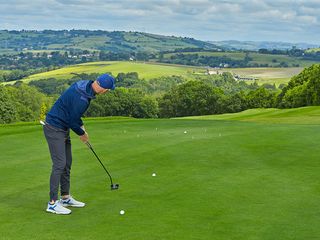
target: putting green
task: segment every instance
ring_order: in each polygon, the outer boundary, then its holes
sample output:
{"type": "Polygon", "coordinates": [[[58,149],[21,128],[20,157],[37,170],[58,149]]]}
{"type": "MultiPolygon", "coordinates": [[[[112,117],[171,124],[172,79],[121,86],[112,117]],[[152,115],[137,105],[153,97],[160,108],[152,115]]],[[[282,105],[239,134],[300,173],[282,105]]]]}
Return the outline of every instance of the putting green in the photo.
{"type": "Polygon", "coordinates": [[[142,120],[115,118],[85,120],[93,147],[112,174],[115,182],[120,183],[120,189],[111,192],[107,176],[89,149],[72,134],[73,152],[72,193],[78,199],[86,202],[87,206],[82,209],[73,209],[71,216],[62,216],[46,213],[45,209],[48,198],[48,185],[51,164],[47,147],[40,125],[9,125],[0,127],[0,197],[0,239],[106,239],[217,239],[236,240],[261,239],[317,239],[320,234],[319,216],[320,212],[319,156],[320,124],[301,124],[232,121],[228,120],[174,119],[142,120]],[[122,209],[126,211],[124,215],[118,214],[122,209]]]}

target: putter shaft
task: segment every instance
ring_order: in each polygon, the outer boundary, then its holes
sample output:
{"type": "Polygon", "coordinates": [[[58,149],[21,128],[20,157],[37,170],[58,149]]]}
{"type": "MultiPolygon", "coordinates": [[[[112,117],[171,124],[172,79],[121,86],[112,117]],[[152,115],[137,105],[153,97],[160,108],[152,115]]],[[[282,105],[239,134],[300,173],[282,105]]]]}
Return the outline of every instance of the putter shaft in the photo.
{"type": "Polygon", "coordinates": [[[101,165],[105,171],[108,175],[110,179],[112,187],[114,185],[113,182],[112,178],[110,174],[107,170],[106,168],[101,161],[95,152],[92,146],[89,142],[86,142],[86,144],[91,150],[101,165]]]}

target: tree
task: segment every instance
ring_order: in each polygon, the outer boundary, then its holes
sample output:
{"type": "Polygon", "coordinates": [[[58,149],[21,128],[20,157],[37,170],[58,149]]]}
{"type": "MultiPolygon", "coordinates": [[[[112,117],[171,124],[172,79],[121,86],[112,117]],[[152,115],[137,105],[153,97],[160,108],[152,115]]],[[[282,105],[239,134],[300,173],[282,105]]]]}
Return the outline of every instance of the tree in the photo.
{"type": "Polygon", "coordinates": [[[189,81],[189,82],[176,86],[163,96],[159,103],[160,109],[160,116],[167,117],[174,117],[198,115],[203,115],[219,113],[223,111],[221,101],[223,93],[220,89],[212,87],[202,82],[196,81],[189,81]]]}
{"type": "Polygon", "coordinates": [[[248,108],[270,108],[275,106],[276,97],[276,93],[274,92],[269,91],[266,89],[262,87],[259,88],[253,91],[251,91],[247,94],[246,99],[248,108]]]}
{"type": "Polygon", "coordinates": [[[149,96],[145,96],[145,94],[140,91],[136,89],[128,89],[120,87],[107,94],[97,96],[97,99],[92,101],[88,110],[86,113],[86,116],[94,117],[97,116],[129,116],[139,118],[144,118],[157,117],[158,113],[158,105],[155,99],[149,96]]]}
{"type": "Polygon", "coordinates": [[[145,118],[157,118],[158,116],[159,110],[158,103],[153,97],[149,96],[144,96],[141,100],[139,104],[137,105],[138,109],[136,117],[145,118]]]}
{"type": "Polygon", "coordinates": [[[283,88],[277,99],[277,103],[278,107],[297,107],[313,105],[320,105],[320,64],[315,64],[310,67],[305,69],[299,74],[296,76],[292,77],[287,86],[283,88]]]}
{"type": "Polygon", "coordinates": [[[9,123],[14,122],[15,121],[17,117],[17,113],[12,97],[5,87],[0,85],[0,124],[9,123]]]}
{"type": "Polygon", "coordinates": [[[247,109],[247,105],[246,96],[244,92],[242,91],[240,92],[235,94],[231,96],[226,98],[224,103],[225,107],[225,111],[223,112],[231,112],[231,113],[243,111],[243,110],[247,109]]]}
{"type": "Polygon", "coordinates": [[[49,100],[45,95],[41,93],[34,87],[29,86],[23,83],[18,83],[15,85],[7,88],[14,100],[14,104],[17,112],[17,120],[20,121],[33,121],[39,119],[40,114],[40,110],[43,103],[48,105],[49,100]]]}

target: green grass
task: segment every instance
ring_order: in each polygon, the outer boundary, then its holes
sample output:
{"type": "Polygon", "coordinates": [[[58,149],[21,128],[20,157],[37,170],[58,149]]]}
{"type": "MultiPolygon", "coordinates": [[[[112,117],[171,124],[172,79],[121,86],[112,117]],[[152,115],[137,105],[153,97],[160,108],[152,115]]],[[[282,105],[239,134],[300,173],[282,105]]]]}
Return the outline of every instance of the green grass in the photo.
{"type": "Polygon", "coordinates": [[[320,50],[320,48],[311,48],[313,49],[309,49],[305,52],[319,52],[320,50]]]}
{"type": "Polygon", "coordinates": [[[48,183],[51,164],[47,147],[40,125],[12,125],[0,127],[0,197],[0,239],[7,239],[96,239],[142,239],[217,239],[221,240],[290,239],[317,239],[320,233],[319,217],[320,212],[319,155],[320,107],[286,110],[285,117],[292,117],[293,121],[282,121],[276,109],[262,110],[253,110],[233,115],[212,117],[206,120],[198,119],[178,119],[142,120],[115,118],[97,119],[86,119],[85,123],[95,150],[107,166],[120,187],[119,191],[110,191],[108,179],[91,152],[72,134],[73,148],[72,191],[77,198],[86,202],[87,206],[83,209],[73,209],[71,216],[59,216],[45,213],[45,208],[48,197],[48,183]],[[121,209],[126,211],[125,216],[118,215],[121,209]],[[314,121],[304,120],[309,116],[314,116],[314,121]],[[267,121],[259,121],[263,113],[267,121]],[[150,176],[153,172],[157,173],[156,177],[150,176]]]}
{"type": "Polygon", "coordinates": [[[310,106],[312,107],[307,107],[288,109],[276,109],[272,108],[266,109],[250,109],[242,112],[231,114],[210,115],[204,116],[200,116],[186,117],[182,119],[190,119],[213,120],[233,120],[250,122],[271,123],[294,124],[320,124],[320,107],[316,106],[310,106]]]}
{"type": "Polygon", "coordinates": [[[9,73],[11,71],[9,70],[0,70],[0,74],[5,73],[9,73]]]}
{"type": "MultiPolygon", "coordinates": [[[[172,65],[151,63],[136,62],[118,61],[114,61],[110,62],[106,61],[107,62],[94,62],[70,66],[55,70],[47,72],[32,75],[22,80],[27,83],[33,80],[45,79],[52,78],[63,79],[67,79],[73,77],[72,72],[79,73],[100,73],[111,72],[115,76],[119,73],[137,72],[139,74],[139,78],[146,79],[156,78],[162,76],[168,76],[177,75],[182,76],[186,78],[192,78],[196,75],[192,74],[195,72],[205,72],[205,69],[197,67],[192,67],[176,65],[172,65]]],[[[13,80],[10,84],[14,83],[13,80]]]]}
{"type": "Polygon", "coordinates": [[[243,77],[254,77],[259,79],[257,81],[260,85],[265,83],[276,84],[276,86],[278,86],[282,83],[288,83],[292,77],[300,73],[303,69],[304,68],[297,67],[295,68],[237,68],[223,69],[223,71],[230,72],[239,75],[243,77]]]}
{"type": "MultiPolygon", "coordinates": [[[[302,59],[297,57],[293,57],[284,55],[268,54],[254,53],[249,53],[249,57],[253,59],[249,63],[267,64],[271,67],[278,67],[281,62],[285,62],[290,66],[288,67],[296,66],[298,63],[300,67],[306,67],[310,66],[315,63],[320,63],[317,61],[304,60],[302,59]]],[[[183,54],[197,54],[200,56],[210,56],[221,57],[225,56],[230,58],[234,60],[243,60],[245,57],[246,53],[242,52],[183,52],[183,54]]],[[[169,53],[164,55],[165,58],[169,58],[173,55],[175,55],[175,53],[169,53]]]]}
{"type": "MultiPolygon", "coordinates": [[[[269,64],[270,67],[249,68],[225,68],[220,71],[225,72],[231,72],[235,74],[239,75],[243,77],[251,77],[258,78],[257,82],[260,86],[265,83],[274,84],[278,86],[283,83],[285,84],[289,82],[292,76],[296,75],[302,71],[304,67],[307,67],[319,62],[315,61],[311,61],[299,59],[299,58],[282,55],[265,54],[253,53],[248,54],[252,59],[251,63],[265,64],[269,64]],[[282,62],[287,62],[289,66],[288,68],[282,68],[276,67],[282,62]],[[297,65],[298,63],[300,67],[291,67],[297,65]],[[277,62],[273,62],[274,59],[277,62]]],[[[225,56],[230,58],[234,60],[243,60],[245,56],[245,52],[186,52],[183,54],[199,54],[199,56],[215,56],[220,57],[225,56]]],[[[171,54],[164,54],[166,59],[175,54],[169,53],[171,54]]]]}
{"type": "MultiPolygon", "coordinates": [[[[196,67],[179,65],[169,64],[150,63],[121,61],[107,61],[103,62],[96,62],[74,65],[51,71],[32,75],[22,80],[27,83],[34,80],[53,78],[62,79],[68,79],[73,77],[72,72],[79,73],[101,73],[110,72],[115,76],[121,72],[137,72],[141,78],[146,80],[163,76],[170,76],[175,75],[184,77],[187,79],[194,79],[199,74],[204,74],[207,70],[202,67],[196,67]]],[[[258,84],[270,83],[274,83],[278,86],[282,83],[288,83],[291,77],[301,72],[304,68],[225,68],[220,71],[229,72],[245,77],[253,77],[258,78],[258,84]]],[[[16,81],[12,81],[2,84],[12,84],[16,81]]]]}

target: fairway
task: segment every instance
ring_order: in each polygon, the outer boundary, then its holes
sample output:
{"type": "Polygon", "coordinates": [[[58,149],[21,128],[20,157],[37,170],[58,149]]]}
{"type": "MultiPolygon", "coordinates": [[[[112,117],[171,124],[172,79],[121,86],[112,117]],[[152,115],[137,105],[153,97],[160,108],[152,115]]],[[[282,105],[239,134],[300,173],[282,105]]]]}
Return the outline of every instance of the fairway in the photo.
{"type": "Polygon", "coordinates": [[[287,123],[296,124],[316,124],[320,125],[320,108],[317,106],[309,106],[307,107],[296,108],[288,109],[277,109],[273,108],[263,109],[252,109],[246,110],[242,112],[236,113],[229,113],[217,115],[198,116],[186,117],[182,119],[190,119],[213,120],[233,120],[251,122],[270,123],[274,123],[289,124],[287,123]]]}
{"type": "MultiPolygon", "coordinates": [[[[34,124],[0,126],[0,148],[1,152],[0,165],[0,239],[110,239],[114,240],[185,239],[247,240],[262,239],[317,239],[320,234],[319,216],[320,212],[319,156],[320,126],[319,107],[310,110],[309,114],[318,119],[318,122],[271,121],[270,110],[253,110],[242,113],[241,120],[225,116],[218,120],[208,116],[207,119],[170,119],[142,120],[123,118],[86,119],[85,124],[93,147],[113,176],[115,182],[120,184],[120,189],[111,192],[107,176],[88,148],[72,135],[73,150],[72,193],[77,199],[86,202],[87,206],[82,209],[72,209],[73,213],[67,217],[46,213],[45,209],[48,198],[48,188],[51,163],[47,146],[40,125],[34,124]],[[267,114],[270,121],[245,121],[245,115],[263,114],[267,114]],[[122,209],[126,211],[124,215],[118,214],[122,209]]],[[[300,113],[291,114],[297,119],[302,118],[306,111],[303,107],[300,113]]]]}

